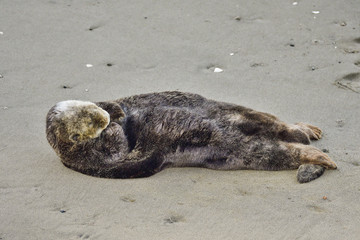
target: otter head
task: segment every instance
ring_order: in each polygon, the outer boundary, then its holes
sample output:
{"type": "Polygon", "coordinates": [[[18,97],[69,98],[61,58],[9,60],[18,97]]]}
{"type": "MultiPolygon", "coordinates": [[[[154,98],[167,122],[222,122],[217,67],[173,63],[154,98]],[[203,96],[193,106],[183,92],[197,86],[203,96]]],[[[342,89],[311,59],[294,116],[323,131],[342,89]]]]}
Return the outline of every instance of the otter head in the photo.
{"type": "Polygon", "coordinates": [[[71,143],[79,143],[84,142],[91,139],[99,137],[102,131],[109,125],[110,121],[110,117],[109,113],[104,110],[93,103],[82,101],[71,100],[60,102],[55,105],[53,111],[56,113],[52,121],[55,126],[55,133],[58,138],[64,142],[71,143]]]}

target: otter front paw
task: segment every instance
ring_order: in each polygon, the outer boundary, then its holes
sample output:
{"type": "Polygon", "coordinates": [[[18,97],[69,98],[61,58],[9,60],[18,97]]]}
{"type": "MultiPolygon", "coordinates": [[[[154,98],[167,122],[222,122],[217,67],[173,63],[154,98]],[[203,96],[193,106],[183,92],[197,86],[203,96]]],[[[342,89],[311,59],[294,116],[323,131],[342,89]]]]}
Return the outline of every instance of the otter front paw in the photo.
{"type": "Polygon", "coordinates": [[[115,122],[120,123],[121,121],[125,116],[125,114],[123,110],[119,104],[115,102],[97,102],[95,104],[103,109],[108,112],[110,116],[111,122],[115,122]]]}

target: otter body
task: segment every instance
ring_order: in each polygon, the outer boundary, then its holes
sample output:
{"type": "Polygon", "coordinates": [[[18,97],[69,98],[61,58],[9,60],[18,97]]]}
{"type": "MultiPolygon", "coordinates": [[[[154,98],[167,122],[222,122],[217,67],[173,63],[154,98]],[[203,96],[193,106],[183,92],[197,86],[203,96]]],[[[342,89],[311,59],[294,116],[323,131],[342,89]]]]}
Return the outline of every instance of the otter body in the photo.
{"type": "Polygon", "coordinates": [[[237,105],[210,100],[196,94],[177,92],[163,92],[138,95],[112,101],[95,103],[75,101],[67,101],[61,102],[51,108],[47,116],[47,139],[58,155],[65,166],[88,175],[110,178],[125,178],[148,177],[168,167],[203,167],[212,169],[225,170],[253,169],[260,170],[277,170],[298,169],[298,182],[308,182],[320,176],[325,168],[335,169],[336,165],[327,155],[315,147],[309,146],[310,140],[318,140],[321,136],[321,130],[314,126],[302,123],[294,124],[286,124],[274,116],[237,105]]]}

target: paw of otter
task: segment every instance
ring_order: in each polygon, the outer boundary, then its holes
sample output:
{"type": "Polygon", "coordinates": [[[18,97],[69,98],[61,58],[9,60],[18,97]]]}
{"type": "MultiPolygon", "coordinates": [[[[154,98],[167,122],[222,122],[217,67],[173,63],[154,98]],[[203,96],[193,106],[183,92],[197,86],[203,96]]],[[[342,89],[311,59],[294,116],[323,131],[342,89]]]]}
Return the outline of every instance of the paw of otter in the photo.
{"type": "Polygon", "coordinates": [[[320,150],[314,147],[305,145],[299,145],[295,146],[300,150],[300,160],[301,164],[313,164],[322,166],[328,169],[336,169],[337,167],[335,163],[331,160],[329,156],[324,153],[320,150]]]}
{"type": "Polygon", "coordinates": [[[301,122],[296,124],[298,126],[308,135],[311,140],[317,140],[321,139],[322,135],[322,130],[319,128],[310,124],[302,123],[301,122]]]}

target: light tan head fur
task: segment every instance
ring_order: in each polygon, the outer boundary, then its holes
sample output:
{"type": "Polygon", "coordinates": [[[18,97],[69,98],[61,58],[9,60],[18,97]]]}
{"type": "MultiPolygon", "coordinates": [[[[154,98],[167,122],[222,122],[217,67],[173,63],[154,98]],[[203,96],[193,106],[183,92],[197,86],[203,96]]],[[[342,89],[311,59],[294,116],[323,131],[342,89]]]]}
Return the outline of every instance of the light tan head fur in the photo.
{"type": "Polygon", "coordinates": [[[57,103],[54,108],[55,115],[53,119],[54,122],[57,126],[55,130],[57,137],[66,142],[78,143],[86,141],[90,139],[96,138],[100,136],[101,132],[107,127],[110,121],[110,117],[109,113],[104,110],[93,103],[89,102],[72,100],[57,103]]]}

